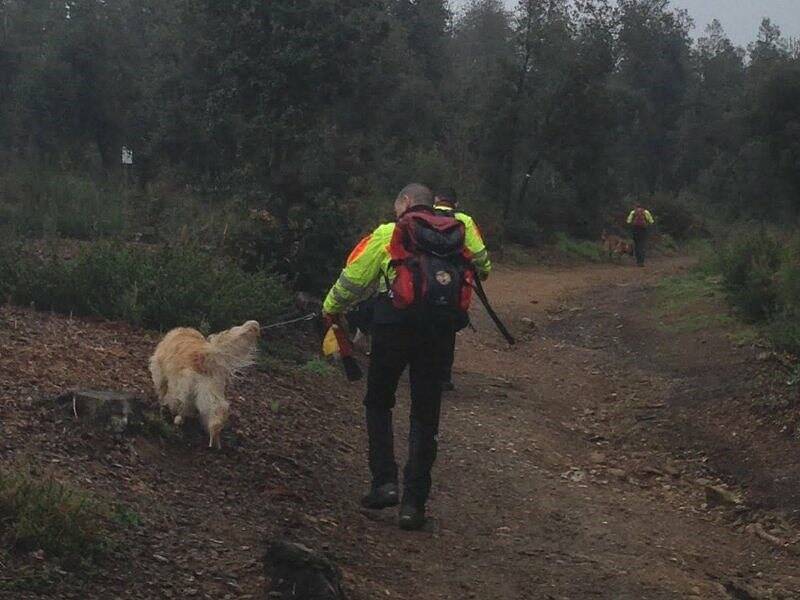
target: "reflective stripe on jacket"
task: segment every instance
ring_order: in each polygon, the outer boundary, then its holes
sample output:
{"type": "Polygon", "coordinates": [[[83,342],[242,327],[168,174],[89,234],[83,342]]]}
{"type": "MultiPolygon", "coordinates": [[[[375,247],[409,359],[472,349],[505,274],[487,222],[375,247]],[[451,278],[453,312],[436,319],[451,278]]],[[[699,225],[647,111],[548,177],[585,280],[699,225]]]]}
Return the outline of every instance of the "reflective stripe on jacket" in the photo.
{"type": "Polygon", "coordinates": [[[465,245],[467,249],[472,255],[472,261],[479,275],[484,279],[488,276],[492,268],[487,249],[481,233],[477,225],[469,215],[455,210],[449,206],[445,205],[438,205],[433,208],[438,211],[450,213],[465,226],[465,245]]]}
{"type": "Polygon", "coordinates": [[[376,290],[386,291],[386,278],[390,282],[394,280],[394,269],[389,266],[390,258],[389,247],[395,227],[394,222],[380,226],[357,244],[348,258],[346,266],[329,292],[323,304],[323,311],[330,314],[341,314],[349,308],[373,294],[376,290]]]}

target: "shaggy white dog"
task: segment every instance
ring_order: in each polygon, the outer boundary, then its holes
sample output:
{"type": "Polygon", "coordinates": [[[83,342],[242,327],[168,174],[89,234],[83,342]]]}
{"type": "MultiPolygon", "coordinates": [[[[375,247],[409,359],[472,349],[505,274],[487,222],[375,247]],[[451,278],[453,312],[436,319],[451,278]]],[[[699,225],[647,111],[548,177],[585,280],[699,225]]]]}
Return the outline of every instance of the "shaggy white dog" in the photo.
{"type": "Polygon", "coordinates": [[[235,372],[253,363],[257,343],[260,333],[260,324],[255,321],[248,321],[242,325],[205,338],[201,333],[194,329],[182,328],[173,329],[161,340],[149,362],[149,366],[155,389],[162,406],[167,406],[174,416],[174,424],[180,426],[187,417],[198,416],[209,435],[209,447],[221,448],[220,434],[228,420],[231,407],[225,397],[226,384],[235,372]]]}

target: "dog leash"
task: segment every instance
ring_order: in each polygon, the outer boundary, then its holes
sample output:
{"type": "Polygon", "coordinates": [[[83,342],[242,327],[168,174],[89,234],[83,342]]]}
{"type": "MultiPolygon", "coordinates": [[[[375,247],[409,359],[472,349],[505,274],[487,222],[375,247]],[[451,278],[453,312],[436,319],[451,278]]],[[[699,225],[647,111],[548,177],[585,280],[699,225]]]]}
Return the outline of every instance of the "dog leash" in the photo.
{"type": "Polygon", "coordinates": [[[319,316],[317,312],[313,312],[306,315],[292,319],[271,324],[260,327],[262,332],[268,330],[279,328],[291,325],[298,323],[311,321],[315,319],[319,316]]]}

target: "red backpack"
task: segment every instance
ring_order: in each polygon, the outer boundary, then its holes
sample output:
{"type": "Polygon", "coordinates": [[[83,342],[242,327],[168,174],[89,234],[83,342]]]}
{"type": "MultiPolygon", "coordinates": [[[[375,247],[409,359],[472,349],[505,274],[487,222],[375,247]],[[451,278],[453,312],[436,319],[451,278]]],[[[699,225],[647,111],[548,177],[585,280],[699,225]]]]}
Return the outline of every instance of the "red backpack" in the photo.
{"type": "Polygon", "coordinates": [[[634,227],[639,228],[646,228],[648,225],[645,208],[638,207],[634,209],[634,214],[632,223],[634,227]]]}
{"type": "Polygon", "coordinates": [[[419,210],[407,213],[398,221],[390,243],[390,265],[396,270],[396,277],[389,289],[394,307],[398,309],[417,309],[425,316],[464,317],[470,307],[475,275],[470,254],[465,245],[465,226],[451,215],[419,210]]]}

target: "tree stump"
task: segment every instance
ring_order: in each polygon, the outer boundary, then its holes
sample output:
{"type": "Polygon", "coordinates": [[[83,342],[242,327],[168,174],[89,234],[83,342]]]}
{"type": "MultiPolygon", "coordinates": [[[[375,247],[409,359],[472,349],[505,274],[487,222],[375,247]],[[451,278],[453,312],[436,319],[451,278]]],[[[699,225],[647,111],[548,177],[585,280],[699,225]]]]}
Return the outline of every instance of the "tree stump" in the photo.
{"type": "Polygon", "coordinates": [[[271,578],[272,584],[267,597],[272,600],[280,599],[287,600],[346,600],[346,596],[341,586],[341,571],[330,559],[300,544],[279,540],[269,545],[265,559],[265,569],[267,576],[271,578]]]}
{"type": "Polygon", "coordinates": [[[143,411],[141,399],[133,394],[123,392],[90,390],[70,390],[56,399],[56,403],[61,409],[70,413],[74,419],[104,428],[118,434],[124,433],[132,427],[141,425],[143,411]]]}

